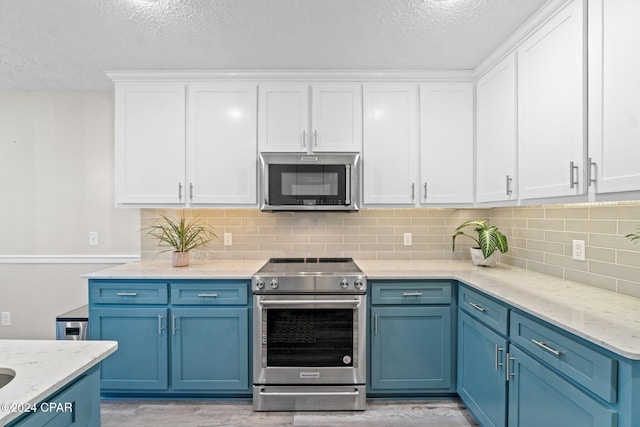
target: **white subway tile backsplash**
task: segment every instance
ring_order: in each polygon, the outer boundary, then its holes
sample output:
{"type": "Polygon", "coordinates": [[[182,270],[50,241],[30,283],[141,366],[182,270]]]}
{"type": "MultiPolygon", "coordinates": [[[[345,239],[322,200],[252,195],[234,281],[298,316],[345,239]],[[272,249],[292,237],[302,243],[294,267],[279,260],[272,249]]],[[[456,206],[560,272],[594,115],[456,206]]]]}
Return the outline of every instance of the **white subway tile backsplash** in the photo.
{"type": "MultiPolygon", "coordinates": [[[[141,229],[155,222],[161,215],[197,217],[211,225],[219,237],[226,233],[233,233],[233,246],[224,246],[220,238],[196,256],[211,259],[265,259],[271,257],[343,256],[375,260],[428,260],[469,259],[468,248],[474,243],[469,239],[459,238],[455,253],[451,251],[451,236],[458,225],[467,220],[486,218],[499,227],[508,238],[510,251],[499,256],[501,262],[606,289],[640,297],[640,241],[630,242],[624,235],[640,231],[640,201],[619,204],[564,206],[509,207],[488,209],[363,209],[355,213],[302,212],[296,213],[267,213],[254,209],[142,209],[140,216],[141,229]],[[585,240],[587,260],[581,263],[572,259],[571,240],[585,240]],[[403,246],[403,233],[412,233],[412,246],[403,246]]],[[[149,259],[160,256],[169,257],[169,253],[162,253],[156,242],[142,230],[141,235],[142,258],[149,259]]]]}

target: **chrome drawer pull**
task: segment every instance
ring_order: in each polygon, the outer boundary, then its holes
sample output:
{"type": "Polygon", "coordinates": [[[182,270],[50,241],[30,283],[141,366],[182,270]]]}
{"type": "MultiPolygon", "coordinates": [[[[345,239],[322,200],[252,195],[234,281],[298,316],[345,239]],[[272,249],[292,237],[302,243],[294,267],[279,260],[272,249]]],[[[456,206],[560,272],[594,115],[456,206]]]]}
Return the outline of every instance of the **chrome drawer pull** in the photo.
{"type": "Polygon", "coordinates": [[[218,294],[212,293],[201,293],[196,295],[199,297],[210,297],[214,298],[218,297],[218,294]]]}
{"type": "Polygon", "coordinates": [[[119,292],[115,294],[118,296],[137,296],[137,292],[119,292]]]}
{"type": "Polygon", "coordinates": [[[403,292],[403,297],[407,297],[412,296],[418,297],[422,296],[422,293],[420,292],[405,292],[404,294],[403,292]]]}
{"type": "Polygon", "coordinates": [[[556,356],[560,356],[561,352],[550,347],[544,342],[538,341],[534,339],[530,340],[536,345],[540,347],[544,350],[556,356]]]}
{"type": "Polygon", "coordinates": [[[468,303],[468,304],[477,310],[481,312],[485,312],[486,310],[487,309],[475,303],[471,302],[468,303]]]}

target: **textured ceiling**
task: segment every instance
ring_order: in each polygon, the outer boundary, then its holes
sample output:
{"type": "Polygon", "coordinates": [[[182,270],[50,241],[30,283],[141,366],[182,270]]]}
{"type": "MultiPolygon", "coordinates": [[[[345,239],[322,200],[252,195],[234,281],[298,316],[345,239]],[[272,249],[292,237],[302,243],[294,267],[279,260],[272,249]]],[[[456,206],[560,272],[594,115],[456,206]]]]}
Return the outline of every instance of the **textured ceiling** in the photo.
{"type": "Polygon", "coordinates": [[[416,70],[473,69],[547,0],[0,0],[0,90],[78,90],[111,89],[112,85],[103,70],[278,70],[282,69],[359,70],[416,70]]]}

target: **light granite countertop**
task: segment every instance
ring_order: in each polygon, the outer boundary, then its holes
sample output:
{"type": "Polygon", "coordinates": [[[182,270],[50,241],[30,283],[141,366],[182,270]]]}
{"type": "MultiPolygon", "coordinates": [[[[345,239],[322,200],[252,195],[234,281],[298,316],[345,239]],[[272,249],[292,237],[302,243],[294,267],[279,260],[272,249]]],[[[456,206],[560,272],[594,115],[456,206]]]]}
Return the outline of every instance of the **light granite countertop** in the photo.
{"type": "Polygon", "coordinates": [[[117,343],[113,341],[69,341],[37,340],[0,340],[0,370],[9,369],[16,373],[15,378],[5,386],[0,389],[0,425],[4,425],[23,414],[15,410],[28,405],[35,405],[54,393],[80,375],[96,365],[117,349],[117,343]]]}
{"type": "MultiPolygon", "coordinates": [[[[455,279],[596,344],[628,359],[640,360],[640,299],[511,266],[500,264],[493,268],[477,267],[472,265],[470,261],[398,261],[356,260],[358,265],[367,276],[368,280],[421,278],[426,279],[455,279]]],[[[168,260],[141,261],[122,265],[85,275],[88,279],[187,279],[220,278],[249,279],[268,260],[230,260],[194,261],[187,267],[173,268],[168,260]]]]}
{"type": "Polygon", "coordinates": [[[201,260],[191,261],[187,267],[171,267],[171,260],[163,259],[158,259],[150,261],[140,261],[119,265],[82,276],[89,279],[209,279],[213,278],[234,279],[248,279],[266,263],[268,259],[256,260],[201,260]]]}

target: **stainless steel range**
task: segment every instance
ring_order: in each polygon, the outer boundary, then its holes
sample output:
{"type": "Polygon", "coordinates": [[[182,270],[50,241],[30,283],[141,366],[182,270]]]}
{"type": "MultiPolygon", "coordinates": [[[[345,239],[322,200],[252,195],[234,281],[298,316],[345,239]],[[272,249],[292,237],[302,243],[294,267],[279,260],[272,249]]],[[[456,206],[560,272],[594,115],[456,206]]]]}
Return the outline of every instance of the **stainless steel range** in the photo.
{"type": "Polygon", "coordinates": [[[302,410],[364,410],[366,401],[366,277],[351,258],[273,258],[255,274],[252,280],[254,299],[253,406],[255,411],[302,410]]]}

